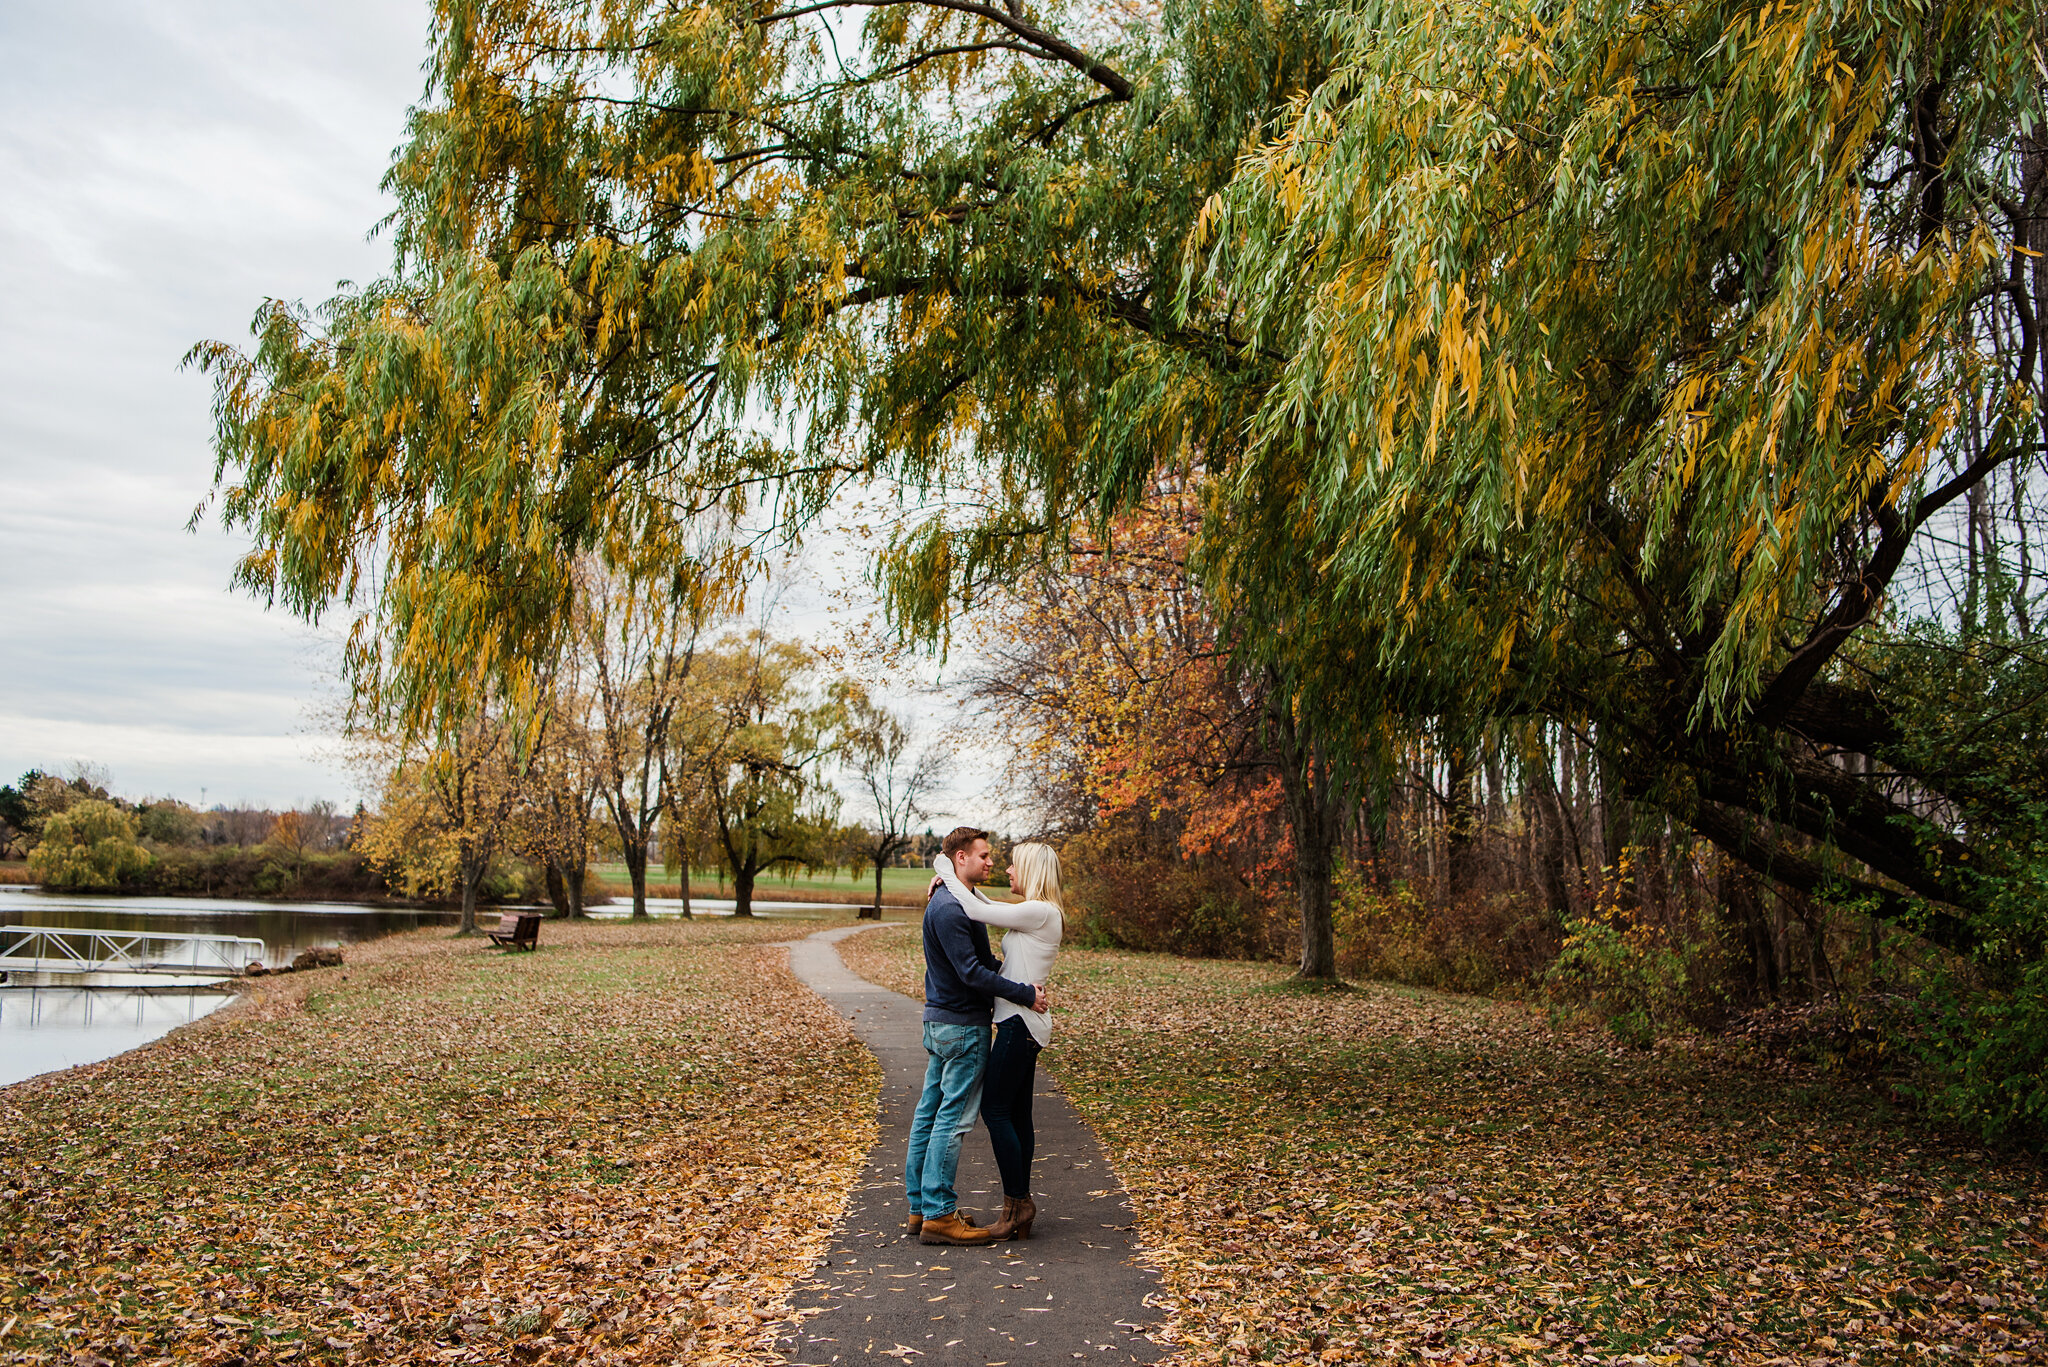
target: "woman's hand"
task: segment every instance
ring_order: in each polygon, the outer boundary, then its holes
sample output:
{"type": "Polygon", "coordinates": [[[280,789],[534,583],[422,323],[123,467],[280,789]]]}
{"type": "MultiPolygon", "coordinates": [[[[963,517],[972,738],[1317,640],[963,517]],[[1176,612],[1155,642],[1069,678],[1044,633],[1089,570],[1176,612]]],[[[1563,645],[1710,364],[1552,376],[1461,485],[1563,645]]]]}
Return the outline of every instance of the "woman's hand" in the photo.
{"type": "Polygon", "coordinates": [[[935,873],[928,886],[927,893],[928,900],[938,892],[944,885],[945,881],[941,875],[935,873]]]}

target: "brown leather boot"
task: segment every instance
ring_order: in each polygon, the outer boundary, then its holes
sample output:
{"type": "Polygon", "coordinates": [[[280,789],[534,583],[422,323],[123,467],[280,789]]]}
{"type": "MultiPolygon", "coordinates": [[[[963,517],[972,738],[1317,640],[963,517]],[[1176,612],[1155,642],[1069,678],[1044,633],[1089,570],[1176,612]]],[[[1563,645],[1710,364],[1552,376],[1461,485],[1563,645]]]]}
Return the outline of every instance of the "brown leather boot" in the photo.
{"type": "Polygon", "coordinates": [[[1005,1237],[1013,1240],[1030,1238],[1036,1211],[1035,1202],[1028,1195],[1021,1198],[1015,1198],[1008,1212],[1011,1228],[1005,1237]]]}
{"type": "Polygon", "coordinates": [[[981,1246],[995,1241],[991,1229],[977,1227],[964,1212],[956,1211],[945,1216],[927,1217],[922,1222],[919,1238],[922,1244],[964,1246],[981,1246]]]}
{"type": "Polygon", "coordinates": [[[1003,1241],[1011,1238],[1014,1226],[1015,1199],[1005,1195],[1001,1217],[989,1227],[992,1237],[997,1241],[1003,1241]]]}
{"type": "Polygon", "coordinates": [[[912,1237],[919,1235],[924,1221],[922,1215],[913,1210],[909,1213],[906,1224],[906,1231],[912,1237]]]}

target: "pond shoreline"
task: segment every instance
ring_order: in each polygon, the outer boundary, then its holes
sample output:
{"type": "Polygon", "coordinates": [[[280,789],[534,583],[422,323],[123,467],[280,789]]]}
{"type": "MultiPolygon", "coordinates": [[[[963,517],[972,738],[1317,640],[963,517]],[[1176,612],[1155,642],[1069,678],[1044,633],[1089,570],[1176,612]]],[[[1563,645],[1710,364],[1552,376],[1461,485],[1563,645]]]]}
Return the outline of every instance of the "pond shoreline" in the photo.
{"type": "MultiPolygon", "coordinates": [[[[188,894],[121,891],[90,893],[50,890],[32,885],[0,884],[0,926],[168,934],[222,934],[263,940],[264,973],[213,978],[136,972],[15,970],[0,981],[0,1087],[124,1054],[218,1009],[258,981],[271,981],[308,950],[334,947],[349,960],[359,947],[398,934],[427,930],[448,934],[460,921],[455,906],[390,899],[207,898],[188,894]]],[[[631,920],[631,901],[616,899],[589,907],[584,921],[562,919],[545,905],[502,903],[479,907],[479,924],[492,927],[505,910],[541,911],[548,916],[542,935],[544,945],[572,926],[631,920]]],[[[764,919],[855,911],[856,904],[776,897],[756,899],[753,907],[764,919]]],[[[733,916],[730,898],[694,897],[692,910],[700,918],[725,920],[733,916]]],[[[648,907],[652,920],[672,921],[682,909],[679,901],[650,897],[648,907]]]]}
{"type": "MultiPolygon", "coordinates": [[[[0,1080],[7,1084],[124,1054],[225,1006],[252,981],[245,976],[95,971],[68,972],[40,969],[15,971],[0,989],[0,1080]]],[[[275,970],[310,949],[354,946],[406,931],[453,927],[457,914],[441,908],[354,903],[177,897],[165,894],[83,894],[0,885],[0,926],[160,934],[230,935],[263,941],[262,962],[275,970]]]]}

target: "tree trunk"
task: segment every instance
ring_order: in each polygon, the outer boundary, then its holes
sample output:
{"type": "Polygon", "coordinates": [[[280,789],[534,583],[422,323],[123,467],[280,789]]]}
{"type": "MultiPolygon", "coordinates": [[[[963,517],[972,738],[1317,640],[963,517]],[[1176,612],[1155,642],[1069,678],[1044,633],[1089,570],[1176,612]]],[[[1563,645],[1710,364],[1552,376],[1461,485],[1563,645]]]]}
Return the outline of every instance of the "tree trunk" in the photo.
{"type": "Polygon", "coordinates": [[[1530,768],[1529,790],[1536,800],[1531,815],[1537,828],[1535,857],[1546,902],[1561,920],[1569,916],[1572,909],[1566,862],[1567,820],[1563,797],[1558,790],[1551,768],[1551,759],[1546,749],[1530,768]]]}
{"type": "Polygon", "coordinates": [[[1475,768],[1465,747],[1457,744],[1450,750],[1445,820],[1446,838],[1446,893],[1451,898],[1457,898],[1470,891],[1475,881],[1476,844],[1478,832],[1478,815],[1473,798],[1475,768]]]}
{"type": "Polygon", "coordinates": [[[566,917],[571,915],[567,886],[562,870],[554,860],[544,860],[542,866],[547,897],[557,916],[566,917]]]}
{"type": "Polygon", "coordinates": [[[1371,803],[1361,823],[1361,835],[1374,889],[1383,897],[1392,891],[1393,871],[1391,865],[1392,851],[1389,846],[1389,803],[1375,798],[1371,803]]]}
{"type": "Polygon", "coordinates": [[[685,842],[679,849],[680,870],[679,877],[679,889],[681,905],[680,915],[684,919],[694,919],[691,898],[692,850],[685,842]]]}
{"type": "Polygon", "coordinates": [[[1300,922],[1301,952],[1298,976],[1305,981],[1328,982],[1337,981],[1332,910],[1332,853],[1339,831],[1331,798],[1329,769],[1316,744],[1306,737],[1293,716],[1291,706],[1274,679],[1269,681],[1270,713],[1275,724],[1286,809],[1293,837],[1295,882],[1300,922]]]}
{"type": "Polygon", "coordinates": [[[750,868],[734,870],[735,917],[750,917],[754,915],[751,904],[756,872],[750,868]]]}
{"type": "Polygon", "coordinates": [[[1780,991],[1779,972],[1774,936],[1760,899],[1755,873],[1725,854],[1721,859],[1717,879],[1720,898],[1739,931],[1747,983],[1743,997],[1749,1002],[1777,1000],[1780,991]]]}
{"type": "Polygon", "coordinates": [[[1330,851],[1325,839],[1303,839],[1303,832],[1297,827],[1295,867],[1298,906],[1301,920],[1301,953],[1299,976],[1306,980],[1335,981],[1337,977],[1334,948],[1330,851]]]}
{"type": "Polygon", "coordinates": [[[585,903],[585,891],[588,868],[587,857],[579,857],[567,870],[564,877],[571,918],[580,919],[587,917],[585,903]]]}
{"type": "Polygon", "coordinates": [[[461,863],[462,893],[458,938],[472,936],[478,933],[476,918],[477,894],[485,869],[485,861],[476,861],[466,857],[461,863]]]}
{"type": "Polygon", "coordinates": [[[878,855],[875,865],[875,895],[872,909],[864,908],[859,914],[859,919],[869,919],[880,920],[882,915],[882,902],[884,871],[882,859],[878,855]]]}
{"type": "Polygon", "coordinates": [[[629,874],[633,905],[632,916],[636,919],[646,919],[649,914],[646,907],[647,849],[644,840],[624,841],[624,854],[629,874]]]}

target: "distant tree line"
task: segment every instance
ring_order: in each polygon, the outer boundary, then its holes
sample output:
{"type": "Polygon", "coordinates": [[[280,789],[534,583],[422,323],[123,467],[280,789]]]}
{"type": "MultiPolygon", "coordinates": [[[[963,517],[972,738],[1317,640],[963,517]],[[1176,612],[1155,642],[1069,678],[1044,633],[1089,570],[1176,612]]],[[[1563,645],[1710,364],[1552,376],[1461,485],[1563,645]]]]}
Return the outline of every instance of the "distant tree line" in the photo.
{"type": "Polygon", "coordinates": [[[944,745],[919,742],[908,725],[801,645],[756,631],[680,632],[652,596],[593,578],[576,642],[533,709],[486,702],[440,736],[358,727],[352,752],[380,800],[345,814],[326,801],[286,810],[219,805],[204,811],[172,798],[120,798],[103,771],[79,765],[67,779],[33,770],[0,789],[0,854],[27,860],[29,875],[49,887],[226,896],[392,897],[460,906],[468,930],[480,904],[545,901],[566,917],[612,895],[589,871],[597,858],[625,863],[634,916],[646,916],[650,868],[678,871],[683,915],[690,915],[689,870],[713,868],[748,916],[757,879],[772,870],[842,868],[874,874],[874,909],[881,905],[883,868],[929,860],[939,838],[922,826],[940,783],[944,745]],[[838,779],[850,783],[869,819],[842,822],[838,779]]]}
{"type": "Polygon", "coordinates": [[[220,804],[204,810],[173,798],[128,799],[111,792],[111,778],[98,767],[81,763],[65,778],[32,768],[13,783],[0,786],[0,856],[26,860],[28,875],[49,887],[228,896],[375,896],[387,892],[382,880],[353,846],[364,814],[344,814],[325,800],[286,810],[220,804]]]}

